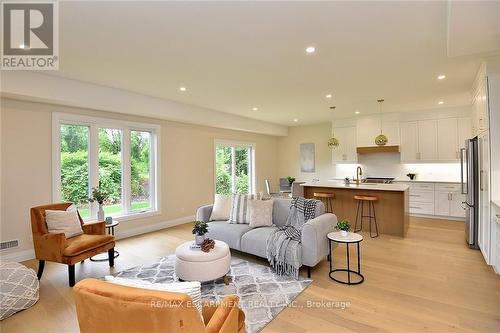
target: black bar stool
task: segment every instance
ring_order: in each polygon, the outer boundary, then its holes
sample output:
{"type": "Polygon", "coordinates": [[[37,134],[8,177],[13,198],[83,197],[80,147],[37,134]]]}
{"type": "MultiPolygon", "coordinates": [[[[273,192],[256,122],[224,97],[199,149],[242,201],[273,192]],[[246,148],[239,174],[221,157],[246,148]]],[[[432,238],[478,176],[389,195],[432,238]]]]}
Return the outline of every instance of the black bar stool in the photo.
{"type": "Polygon", "coordinates": [[[335,194],[334,193],[320,192],[315,192],[313,195],[315,199],[317,199],[323,202],[325,206],[325,212],[328,213],[333,213],[333,200],[335,196],[335,194]]]}
{"type": "Polygon", "coordinates": [[[378,197],[374,196],[356,195],[355,194],[354,199],[358,201],[354,231],[357,232],[361,231],[363,227],[363,218],[368,218],[369,222],[370,238],[374,238],[379,236],[378,231],[378,227],[376,219],[375,209],[374,202],[378,200],[378,197]],[[364,215],[364,205],[365,201],[368,205],[368,215],[364,215]],[[375,228],[375,233],[372,234],[372,221],[374,222],[375,228]],[[360,221],[360,227],[361,228],[357,229],[358,221],[358,217],[360,221]]]}

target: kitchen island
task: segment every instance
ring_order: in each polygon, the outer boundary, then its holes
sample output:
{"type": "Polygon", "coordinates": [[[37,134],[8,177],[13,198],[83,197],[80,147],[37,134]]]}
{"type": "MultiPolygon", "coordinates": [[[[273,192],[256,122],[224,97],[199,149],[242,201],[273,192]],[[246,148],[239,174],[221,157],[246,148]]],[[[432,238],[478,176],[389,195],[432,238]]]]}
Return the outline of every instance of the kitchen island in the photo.
{"type": "MultiPolygon", "coordinates": [[[[407,233],[409,221],[409,186],[402,184],[362,184],[358,185],[354,184],[347,185],[340,181],[326,181],[324,182],[310,182],[302,184],[305,198],[313,198],[315,192],[335,193],[335,197],[333,200],[333,210],[338,219],[348,219],[351,223],[352,230],[354,228],[358,201],[354,199],[354,195],[360,195],[375,196],[379,198],[375,203],[375,209],[379,233],[396,236],[405,237],[407,233]]],[[[363,231],[369,231],[369,222],[367,217],[363,222],[363,231]]],[[[368,209],[365,203],[365,215],[367,215],[368,209]]]]}

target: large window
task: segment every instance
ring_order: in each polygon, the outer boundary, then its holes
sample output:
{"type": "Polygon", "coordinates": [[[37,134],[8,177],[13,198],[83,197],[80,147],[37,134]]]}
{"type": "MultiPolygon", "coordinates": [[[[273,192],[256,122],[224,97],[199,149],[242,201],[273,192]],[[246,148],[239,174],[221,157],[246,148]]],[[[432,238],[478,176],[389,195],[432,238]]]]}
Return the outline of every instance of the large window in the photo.
{"type": "Polygon", "coordinates": [[[215,192],[218,194],[229,194],[233,193],[244,194],[249,194],[254,193],[254,144],[237,143],[222,141],[215,141],[215,192]]]}
{"type": "Polygon", "coordinates": [[[74,202],[78,206],[80,213],[84,219],[96,219],[98,208],[96,204],[89,204],[87,200],[91,194],[92,188],[99,188],[107,194],[107,199],[104,204],[105,215],[120,218],[150,213],[158,211],[157,173],[158,151],[157,145],[159,134],[159,127],[154,125],[133,123],[97,118],[55,113],[53,121],[54,131],[54,192],[53,196],[55,201],[61,200],[74,202]]]}

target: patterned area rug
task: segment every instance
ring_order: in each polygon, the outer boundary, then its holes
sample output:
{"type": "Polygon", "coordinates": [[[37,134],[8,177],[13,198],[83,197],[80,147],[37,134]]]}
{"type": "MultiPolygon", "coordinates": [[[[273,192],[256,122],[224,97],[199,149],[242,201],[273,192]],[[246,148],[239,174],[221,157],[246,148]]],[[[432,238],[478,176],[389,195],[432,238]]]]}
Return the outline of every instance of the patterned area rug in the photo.
{"type": "MultiPolygon", "coordinates": [[[[299,281],[291,277],[282,277],[275,274],[269,266],[232,257],[230,274],[231,281],[230,285],[225,285],[222,278],[214,281],[202,283],[202,299],[213,301],[221,301],[225,296],[233,294],[240,296],[240,308],[246,313],[246,330],[250,333],[259,332],[306,288],[311,284],[312,280],[299,278],[299,281]]],[[[175,255],[162,258],[158,263],[136,267],[120,272],[114,275],[123,278],[132,278],[145,280],[155,283],[165,283],[177,281],[174,270],[175,255]]]]}

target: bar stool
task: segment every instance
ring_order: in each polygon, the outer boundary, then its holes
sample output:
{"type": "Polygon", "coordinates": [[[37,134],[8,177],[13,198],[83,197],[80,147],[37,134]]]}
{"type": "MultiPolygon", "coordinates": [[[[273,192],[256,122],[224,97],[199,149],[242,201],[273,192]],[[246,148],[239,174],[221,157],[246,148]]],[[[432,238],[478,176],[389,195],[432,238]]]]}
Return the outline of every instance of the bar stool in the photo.
{"type": "Polygon", "coordinates": [[[370,228],[370,238],[374,238],[379,236],[378,232],[378,228],[375,211],[374,202],[378,200],[378,197],[374,196],[360,195],[354,195],[354,199],[358,201],[354,231],[357,232],[361,231],[363,227],[363,218],[369,218],[370,228]],[[367,202],[368,206],[368,215],[364,215],[364,203],[367,202]],[[376,233],[372,234],[372,220],[375,225],[375,232],[376,233]],[[360,223],[361,225],[359,229],[357,229],[358,219],[359,215],[360,217],[360,223]],[[361,215],[359,214],[361,210],[361,215]]]}
{"type": "Polygon", "coordinates": [[[323,202],[325,206],[325,212],[328,213],[333,213],[333,200],[335,196],[335,194],[334,193],[320,192],[315,192],[313,195],[315,199],[317,199],[323,202]]]}

